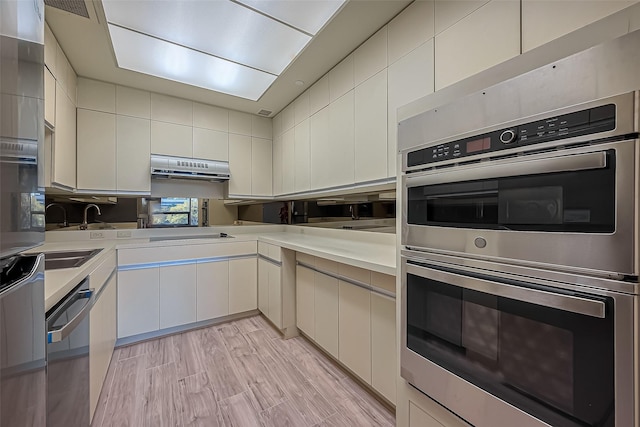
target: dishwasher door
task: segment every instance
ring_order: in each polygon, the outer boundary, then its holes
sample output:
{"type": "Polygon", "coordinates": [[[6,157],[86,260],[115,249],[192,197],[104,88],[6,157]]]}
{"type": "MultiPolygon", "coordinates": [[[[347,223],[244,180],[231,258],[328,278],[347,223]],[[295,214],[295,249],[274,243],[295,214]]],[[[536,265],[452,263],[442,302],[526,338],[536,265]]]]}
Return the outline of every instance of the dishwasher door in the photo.
{"type": "Polygon", "coordinates": [[[89,280],[85,279],[66,296],[64,300],[47,313],[47,427],[63,427],[71,426],[84,427],[90,425],[89,386],[89,315],[94,299],[94,292],[89,287],[89,280]]]}

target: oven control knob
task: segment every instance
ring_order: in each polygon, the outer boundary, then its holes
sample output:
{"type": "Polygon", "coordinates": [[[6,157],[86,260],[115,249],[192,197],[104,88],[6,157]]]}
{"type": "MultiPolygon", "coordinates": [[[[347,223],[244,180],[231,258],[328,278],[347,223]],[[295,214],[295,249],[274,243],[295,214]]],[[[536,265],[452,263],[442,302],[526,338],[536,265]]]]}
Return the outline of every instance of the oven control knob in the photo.
{"type": "Polygon", "coordinates": [[[516,139],[516,134],[513,129],[509,129],[507,130],[506,130],[501,133],[499,138],[501,142],[505,144],[509,144],[515,141],[516,139]]]}
{"type": "Polygon", "coordinates": [[[474,243],[476,247],[481,249],[487,246],[487,242],[484,238],[480,237],[477,237],[474,241],[474,243]]]}

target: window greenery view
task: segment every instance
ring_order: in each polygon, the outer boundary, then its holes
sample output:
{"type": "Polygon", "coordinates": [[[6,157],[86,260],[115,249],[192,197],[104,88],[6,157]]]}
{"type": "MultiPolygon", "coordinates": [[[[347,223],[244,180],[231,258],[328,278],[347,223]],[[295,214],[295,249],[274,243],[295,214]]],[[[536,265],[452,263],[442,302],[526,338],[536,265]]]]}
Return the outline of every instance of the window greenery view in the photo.
{"type": "Polygon", "coordinates": [[[167,197],[151,201],[149,207],[151,226],[198,226],[198,198],[167,197]]]}

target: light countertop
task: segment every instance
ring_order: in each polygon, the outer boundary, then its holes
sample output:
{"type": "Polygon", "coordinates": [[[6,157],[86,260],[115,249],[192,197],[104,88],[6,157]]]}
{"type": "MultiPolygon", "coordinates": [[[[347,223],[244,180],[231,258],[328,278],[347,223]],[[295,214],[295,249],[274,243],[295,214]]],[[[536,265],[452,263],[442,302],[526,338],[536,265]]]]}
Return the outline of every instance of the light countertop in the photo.
{"type": "Polygon", "coordinates": [[[163,233],[169,240],[150,241],[151,236],[157,238],[157,231],[145,236],[144,230],[140,230],[128,239],[102,239],[90,240],[80,233],[90,233],[86,232],[62,233],[75,240],[65,241],[57,234],[55,239],[49,239],[41,246],[30,252],[43,252],[94,249],[104,249],[80,267],[54,270],[46,270],[45,275],[45,307],[47,311],[54,305],[104,261],[113,251],[118,249],[162,247],[247,241],[261,241],[299,252],[390,275],[396,275],[396,253],[395,236],[358,231],[317,229],[311,230],[293,226],[286,227],[278,226],[248,229],[248,227],[234,229],[230,227],[193,230],[171,229],[163,233]],[[228,233],[233,238],[207,238],[207,236],[221,231],[228,233]],[[194,238],[197,230],[202,237],[194,238]],[[175,239],[183,235],[186,239],[175,239]]]}

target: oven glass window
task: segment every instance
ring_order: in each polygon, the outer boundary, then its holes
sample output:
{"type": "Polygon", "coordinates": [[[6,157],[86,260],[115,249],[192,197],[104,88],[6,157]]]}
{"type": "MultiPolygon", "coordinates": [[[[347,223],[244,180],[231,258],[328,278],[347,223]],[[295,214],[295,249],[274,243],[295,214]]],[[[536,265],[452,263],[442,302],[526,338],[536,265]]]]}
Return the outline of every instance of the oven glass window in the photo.
{"type": "Polygon", "coordinates": [[[524,302],[466,289],[415,275],[407,274],[407,347],[458,376],[532,415],[556,427],[599,426],[614,427],[614,359],[613,300],[588,296],[606,303],[606,317],[603,319],[524,302]]]}
{"type": "Polygon", "coordinates": [[[554,232],[582,232],[603,233],[615,231],[615,150],[609,150],[607,154],[607,168],[598,169],[500,178],[413,187],[408,189],[408,223],[416,225],[554,232]]]}

